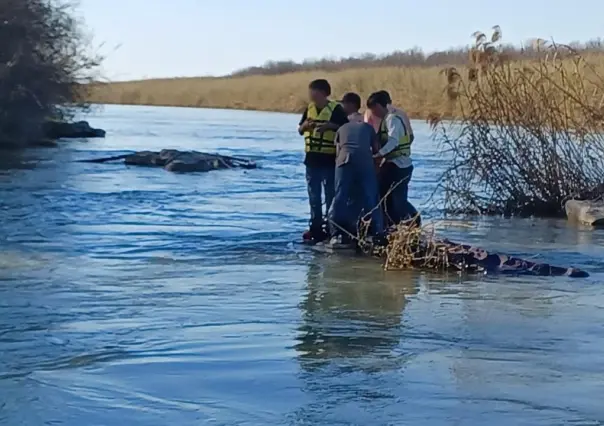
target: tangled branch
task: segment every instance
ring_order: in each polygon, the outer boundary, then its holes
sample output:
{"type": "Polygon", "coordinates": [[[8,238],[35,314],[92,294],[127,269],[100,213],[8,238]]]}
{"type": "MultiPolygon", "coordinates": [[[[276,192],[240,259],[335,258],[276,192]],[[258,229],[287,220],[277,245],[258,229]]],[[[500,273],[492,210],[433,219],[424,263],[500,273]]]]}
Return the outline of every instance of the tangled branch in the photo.
{"type": "Polygon", "coordinates": [[[546,53],[536,59],[511,63],[500,48],[501,30],[496,26],[490,41],[484,33],[475,33],[475,44],[470,53],[470,64],[466,71],[454,68],[443,70],[447,80],[446,90],[451,110],[458,119],[446,124],[436,115],[430,118],[435,137],[451,161],[438,186],[444,193],[445,211],[449,214],[480,214],[555,217],[564,215],[563,203],[570,198],[585,198],[604,183],[604,79],[586,57],[581,56],[569,46],[537,40],[533,48],[546,53]]]}

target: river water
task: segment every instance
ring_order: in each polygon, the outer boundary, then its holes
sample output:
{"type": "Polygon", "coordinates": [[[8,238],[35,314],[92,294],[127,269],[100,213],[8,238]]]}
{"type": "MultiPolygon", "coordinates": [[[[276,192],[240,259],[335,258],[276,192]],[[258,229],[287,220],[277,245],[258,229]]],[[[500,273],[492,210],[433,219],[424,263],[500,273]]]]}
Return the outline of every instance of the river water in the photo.
{"type": "MultiPolygon", "coordinates": [[[[592,274],[588,279],[524,277],[463,277],[419,272],[384,272],[375,261],[316,255],[295,244],[306,224],[307,208],[300,140],[295,131],[298,117],[286,114],[169,108],[107,106],[88,118],[92,125],[107,129],[107,139],[68,143],[57,149],[34,150],[21,155],[2,153],[0,168],[0,424],[13,425],[413,425],[604,425],[604,286],[604,232],[572,227],[564,221],[494,219],[438,226],[438,232],[451,238],[560,265],[581,267],[592,274]],[[166,148],[196,149],[258,158],[263,168],[180,175],[158,169],[79,163],[75,160],[136,150],[166,148]]],[[[443,164],[423,122],[416,122],[415,173],[410,191],[415,205],[423,206],[431,193],[443,164]]]]}

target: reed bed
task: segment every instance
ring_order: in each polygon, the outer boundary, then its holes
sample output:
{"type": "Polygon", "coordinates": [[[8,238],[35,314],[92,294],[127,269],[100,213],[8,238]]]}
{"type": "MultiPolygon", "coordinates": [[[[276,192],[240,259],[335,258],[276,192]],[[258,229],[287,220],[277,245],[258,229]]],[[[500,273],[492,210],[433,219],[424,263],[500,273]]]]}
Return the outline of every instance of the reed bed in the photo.
{"type": "Polygon", "coordinates": [[[443,89],[443,78],[440,72],[442,67],[416,68],[412,67],[400,68],[391,67],[387,68],[352,69],[334,72],[301,72],[272,76],[260,76],[213,78],[193,78],[149,80],[103,84],[92,86],[90,101],[97,103],[197,107],[273,111],[299,113],[308,105],[307,93],[308,83],[315,78],[327,78],[332,85],[333,97],[337,98],[348,91],[355,91],[366,99],[370,93],[383,89],[388,90],[397,103],[407,109],[410,116],[417,118],[427,118],[432,111],[440,111],[446,99],[443,89]]]}
{"type": "MultiPolygon", "coordinates": [[[[443,66],[391,66],[385,67],[353,68],[348,70],[295,72],[278,75],[258,75],[239,77],[213,77],[158,79],[109,83],[99,83],[91,86],[89,100],[94,103],[218,108],[300,113],[307,104],[307,85],[314,78],[327,78],[333,87],[333,99],[349,91],[358,92],[365,100],[373,91],[384,90],[389,91],[396,105],[405,109],[410,117],[418,119],[443,118],[459,118],[465,114],[460,103],[451,101],[451,91],[448,87],[447,76],[443,74],[443,66]]],[[[598,74],[604,73],[604,54],[597,52],[585,54],[598,74]]],[[[523,69],[528,61],[513,61],[508,64],[512,69],[523,69]]],[[[467,75],[473,67],[469,64],[456,68],[460,75],[467,75]]]]}
{"type": "Polygon", "coordinates": [[[443,73],[447,79],[447,96],[451,110],[457,111],[455,120],[443,123],[437,113],[431,120],[438,141],[451,160],[437,188],[445,193],[445,210],[452,214],[464,214],[555,217],[564,216],[564,202],[572,198],[595,198],[594,188],[601,188],[604,178],[604,75],[600,61],[588,56],[583,56],[569,46],[537,40],[537,48],[545,53],[539,59],[518,63],[510,62],[497,46],[502,32],[496,27],[490,40],[482,33],[477,33],[475,45],[471,52],[469,65],[464,69],[448,68],[443,73]]]}

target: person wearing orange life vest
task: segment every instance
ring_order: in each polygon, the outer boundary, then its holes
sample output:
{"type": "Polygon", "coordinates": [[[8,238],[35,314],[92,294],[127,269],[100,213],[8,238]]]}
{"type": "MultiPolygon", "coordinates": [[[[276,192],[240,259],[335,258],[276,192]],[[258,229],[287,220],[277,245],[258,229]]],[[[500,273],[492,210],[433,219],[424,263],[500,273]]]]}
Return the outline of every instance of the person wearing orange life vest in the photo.
{"type": "Polygon", "coordinates": [[[396,113],[388,110],[389,96],[383,92],[375,92],[367,99],[367,106],[371,111],[372,115],[380,119],[378,137],[381,149],[373,156],[382,162],[379,173],[380,191],[382,198],[386,196],[386,217],[390,217],[394,224],[407,220],[415,218],[416,224],[420,225],[421,221],[416,209],[408,200],[408,187],[413,171],[413,164],[411,158],[411,148],[412,142],[403,117],[396,113]]]}
{"type": "Polygon", "coordinates": [[[304,136],[305,146],[305,159],[307,188],[310,208],[310,229],[304,235],[304,239],[318,242],[326,239],[327,235],[323,228],[324,223],[323,202],[323,194],[327,211],[331,205],[334,196],[335,164],[336,154],[335,135],[340,126],[348,122],[347,116],[341,105],[329,99],[331,92],[331,87],[327,80],[319,79],[312,81],[309,85],[309,93],[310,103],[305,110],[299,123],[298,132],[304,136]]]}
{"type": "MultiPolygon", "coordinates": [[[[411,143],[413,143],[414,139],[414,133],[410,121],[406,112],[399,108],[393,106],[391,96],[386,90],[382,90],[375,93],[380,93],[387,97],[388,103],[387,107],[390,112],[395,113],[403,118],[404,123],[409,134],[411,143]]],[[[375,116],[370,109],[367,109],[364,114],[364,121],[369,124],[373,126],[376,132],[378,132],[381,121],[379,117],[375,116]]]]}

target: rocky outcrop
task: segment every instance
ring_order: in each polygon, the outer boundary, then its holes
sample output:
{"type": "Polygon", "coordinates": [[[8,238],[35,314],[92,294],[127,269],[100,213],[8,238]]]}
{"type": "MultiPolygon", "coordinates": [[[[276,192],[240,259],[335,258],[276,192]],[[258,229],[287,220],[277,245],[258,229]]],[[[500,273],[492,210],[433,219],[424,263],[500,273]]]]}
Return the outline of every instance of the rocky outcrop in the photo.
{"type": "Polygon", "coordinates": [[[587,200],[570,200],[565,203],[565,209],[568,220],[572,222],[595,227],[604,227],[604,201],[602,200],[591,201],[587,200]]]}
{"type": "Polygon", "coordinates": [[[104,130],[91,127],[87,121],[80,121],[71,123],[52,121],[48,121],[44,126],[44,132],[46,137],[50,139],[75,138],[104,138],[106,133],[104,130]]]}
{"type": "Polygon", "coordinates": [[[89,160],[84,162],[102,163],[119,160],[121,160],[127,165],[149,167],[161,167],[168,171],[184,173],[201,172],[207,172],[213,170],[236,168],[252,169],[257,167],[256,163],[249,160],[216,154],[205,153],[194,151],[182,151],[171,149],[167,149],[160,151],[142,151],[124,155],[113,157],[89,160]]]}

